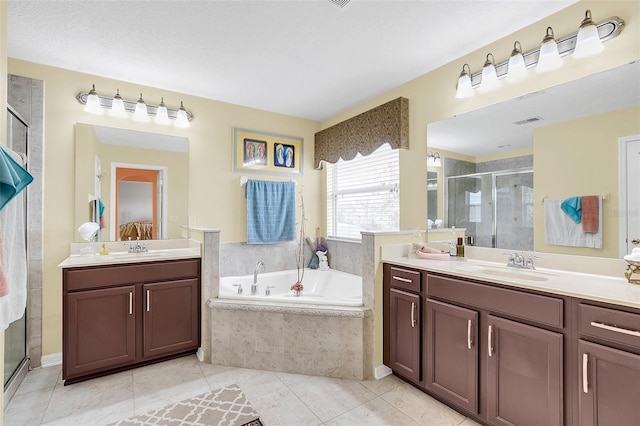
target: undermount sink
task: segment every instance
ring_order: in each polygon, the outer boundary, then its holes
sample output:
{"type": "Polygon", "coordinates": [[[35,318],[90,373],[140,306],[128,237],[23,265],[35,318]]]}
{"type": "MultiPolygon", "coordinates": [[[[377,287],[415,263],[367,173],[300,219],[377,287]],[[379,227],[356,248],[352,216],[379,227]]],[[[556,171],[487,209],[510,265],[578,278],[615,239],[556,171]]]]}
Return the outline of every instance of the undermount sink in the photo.
{"type": "Polygon", "coordinates": [[[548,280],[557,276],[557,275],[551,273],[543,272],[536,270],[522,269],[506,267],[498,267],[482,265],[466,265],[456,269],[462,272],[469,272],[476,273],[480,275],[485,275],[494,276],[502,278],[509,278],[521,280],[543,282],[548,280]]]}

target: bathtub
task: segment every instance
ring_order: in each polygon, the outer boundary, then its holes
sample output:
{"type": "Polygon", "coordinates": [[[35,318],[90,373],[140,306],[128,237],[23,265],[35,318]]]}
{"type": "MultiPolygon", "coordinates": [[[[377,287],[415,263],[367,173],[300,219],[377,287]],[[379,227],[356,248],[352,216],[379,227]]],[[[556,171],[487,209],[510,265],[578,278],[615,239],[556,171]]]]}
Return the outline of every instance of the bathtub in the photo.
{"type": "Polygon", "coordinates": [[[294,291],[290,290],[291,286],[296,283],[298,275],[297,270],[290,270],[275,272],[260,273],[257,280],[258,290],[257,295],[251,295],[251,287],[254,275],[221,277],[220,281],[219,298],[258,302],[343,306],[348,307],[358,307],[363,305],[362,294],[362,278],[356,275],[330,269],[326,271],[309,269],[305,268],[302,282],[304,289],[298,297],[294,291]],[[267,286],[271,287],[269,296],[265,295],[267,286]],[[239,285],[242,289],[242,294],[238,294],[239,285]]]}

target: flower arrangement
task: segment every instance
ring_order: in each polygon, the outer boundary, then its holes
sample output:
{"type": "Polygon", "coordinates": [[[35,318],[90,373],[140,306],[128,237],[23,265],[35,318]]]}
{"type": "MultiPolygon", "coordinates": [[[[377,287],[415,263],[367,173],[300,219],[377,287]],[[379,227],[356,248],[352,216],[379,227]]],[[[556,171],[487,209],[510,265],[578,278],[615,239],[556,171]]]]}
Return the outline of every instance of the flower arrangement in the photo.
{"type": "Polygon", "coordinates": [[[304,288],[303,284],[299,281],[292,285],[291,290],[295,292],[296,296],[299,296],[301,292],[302,292],[304,288]]]}

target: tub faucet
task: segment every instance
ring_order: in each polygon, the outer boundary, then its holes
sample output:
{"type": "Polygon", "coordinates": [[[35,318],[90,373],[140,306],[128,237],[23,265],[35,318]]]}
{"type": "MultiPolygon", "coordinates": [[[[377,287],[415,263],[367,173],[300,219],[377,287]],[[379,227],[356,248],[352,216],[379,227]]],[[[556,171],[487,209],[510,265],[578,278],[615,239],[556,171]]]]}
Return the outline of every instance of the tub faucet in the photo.
{"type": "Polygon", "coordinates": [[[259,272],[264,272],[265,270],[265,265],[263,261],[258,261],[255,268],[254,272],[254,276],[253,283],[251,287],[251,295],[256,295],[258,292],[257,278],[259,272]]]}

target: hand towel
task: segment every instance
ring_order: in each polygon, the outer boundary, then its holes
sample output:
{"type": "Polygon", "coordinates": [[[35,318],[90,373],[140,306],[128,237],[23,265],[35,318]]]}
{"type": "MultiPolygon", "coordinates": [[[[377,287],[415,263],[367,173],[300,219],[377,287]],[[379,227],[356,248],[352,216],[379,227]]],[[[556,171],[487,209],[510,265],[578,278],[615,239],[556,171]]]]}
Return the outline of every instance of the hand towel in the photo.
{"type": "Polygon", "coordinates": [[[295,217],[296,213],[295,204],[295,182],[280,182],[256,180],[248,180],[245,189],[245,194],[247,201],[247,244],[268,244],[295,240],[295,217]]]}
{"type": "Polygon", "coordinates": [[[583,232],[582,225],[576,223],[567,215],[562,211],[561,206],[563,199],[555,199],[545,198],[544,203],[545,233],[545,244],[581,247],[585,247],[601,249],[603,244],[602,239],[602,212],[600,208],[598,218],[599,227],[597,233],[587,233],[583,232]]]}
{"type": "Polygon", "coordinates": [[[599,228],[599,196],[581,196],[582,216],[582,224],[583,232],[588,233],[597,233],[599,228]]]}
{"type": "Polygon", "coordinates": [[[17,162],[22,159],[16,154],[13,157],[7,149],[0,145],[0,210],[29,184],[33,181],[33,177],[17,162]]]}
{"type": "Polygon", "coordinates": [[[576,223],[581,223],[582,219],[582,215],[581,198],[579,197],[572,197],[565,200],[561,203],[561,210],[576,223]]]}

